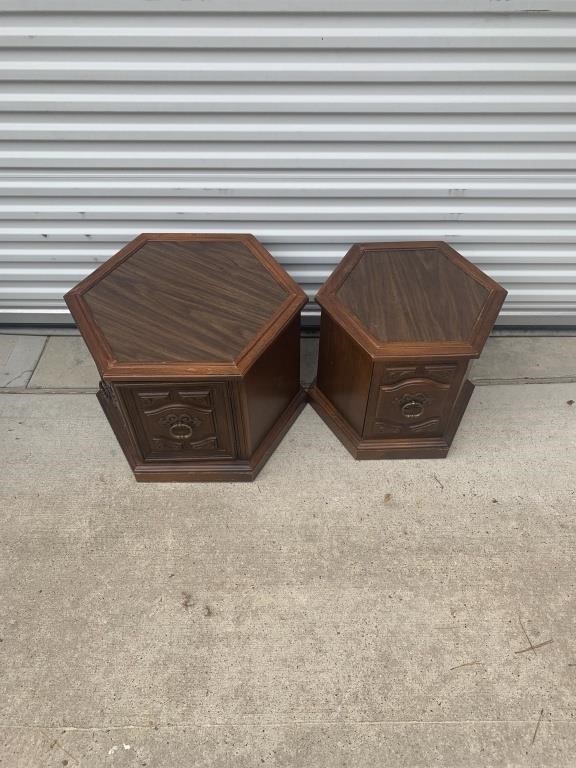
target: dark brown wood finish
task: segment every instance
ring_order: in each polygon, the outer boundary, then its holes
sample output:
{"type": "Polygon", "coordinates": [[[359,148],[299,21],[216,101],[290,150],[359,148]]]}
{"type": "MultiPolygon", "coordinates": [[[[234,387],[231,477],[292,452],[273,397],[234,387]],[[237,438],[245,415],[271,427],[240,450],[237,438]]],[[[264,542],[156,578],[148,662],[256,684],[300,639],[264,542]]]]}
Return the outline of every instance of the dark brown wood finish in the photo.
{"type": "Polygon", "coordinates": [[[279,335],[275,344],[269,346],[242,378],[241,389],[248,452],[254,451],[279,418],[287,403],[297,396],[300,389],[300,317],[296,315],[289,325],[279,335]]]}
{"type": "Polygon", "coordinates": [[[445,456],[474,387],[466,378],[469,360],[479,355],[506,295],[505,290],[444,243],[372,243],[353,246],[317,296],[322,308],[322,323],[317,381],[309,391],[313,406],[356,458],[424,458],[445,456]]]}
{"type": "MultiPolygon", "coordinates": [[[[66,294],[65,300],[93,356],[101,375],[116,381],[146,377],[151,380],[176,380],[193,375],[218,377],[243,374],[268,345],[270,337],[279,333],[293,315],[298,312],[307,300],[303,292],[254,236],[246,234],[165,234],[141,234],[66,294]],[[264,283],[269,275],[280,289],[286,290],[282,301],[276,292],[276,299],[262,298],[264,313],[270,310],[268,320],[258,326],[247,341],[238,349],[229,334],[221,346],[228,344],[229,359],[222,361],[199,360],[182,356],[177,359],[141,360],[143,341],[137,340],[139,352],[123,351],[128,360],[120,359],[113,347],[123,342],[123,313],[116,310],[113,323],[106,311],[106,305],[95,301],[106,328],[101,328],[89,304],[93,289],[110,277],[114,286],[114,273],[134,258],[137,265],[140,260],[140,251],[151,245],[161,244],[168,249],[172,247],[181,260],[180,246],[199,244],[204,245],[204,254],[211,246],[221,244],[225,250],[235,245],[251,252],[253,265],[246,271],[254,276],[246,278],[249,287],[254,281],[264,283]],[[233,346],[239,350],[232,353],[233,346]]],[[[138,298],[133,299],[131,283],[125,282],[123,291],[117,292],[118,301],[130,306],[136,336],[158,334],[152,345],[161,356],[161,342],[171,335],[164,328],[167,316],[164,304],[170,299],[164,293],[161,298],[153,278],[148,283],[140,277],[138,287],[138,298]],[[145,301],[142,294],[159,299],[145,301]],[[137,317],[142,314],[146,315],[146,324],[137,317]],[[155,330],[156,321],[160,327],[155,330]]],[[[180,338],[174,343],[185,347],[206,345],[206,334],[214,336],[215,316],[205,311],[211,295],[216,303],[222,303],[223,286],[209,285],[202,281],[204,315],[212,330],[196,327],[194,314],[189,315],[187,324],[178,322],[174,334],[180,338]],[[193,339],[197,333],[196,342],[187,338],[186,328],[193,339]]],[[[194,286],[190,282],[185,289],[179,290],[179,301],[184,291],[194,303],[194,286]]],[[[245,321],[252,324],[254,320],[236,316],[240,335],[245,321]]],[[[223,269],[221,283],[234,282],[227,270],[223,269]]],[[[197,258],[198,268],[202,270],[202,258],[197,258]]],[[[111,289],[110,285],[104,292],[105,298],[111,289]]],[[[173,351],[174,342],[169,341],[169,348],[173,351]]]]}
{"type": "Polygon", "coordinates": [[[507,293],[504,289],[444,242],[417,242],[412,243],[370,243],[354,245],[318,293],[317,300],[321,307],[341,325],[353,333],[355,339],[374,359],[407,358],[417,356],[478,358],[507,293]],[[355,299],[353,310],[347,303],[350,292],[345,287],[350,278],[359,291],[364,289],[362,282],[353,276],[356,268],[360,264],[360,274],[366,270],[361,263],[368,258],[377,285],[385,286],[386,265],[397,265],[392,277],[394,290],[386,288],[380,302],[374,289],[368,284],[368,299],[355,299]],[[393,314],[379,305],[386,300],[396,302],[404,296],[413,315],[411,319],[394,320],[395,331],[402,327],[403,339],[388,338],[383,326],[393,314]],[[452,339],[446,337],[453,335],[456,321],[453,299],[462,280],[467,280],[467,287],[461,303],[466,304],[468,294],[476,297],[471,309],[462,309],[461,313],[468,335],[459,332],[460,338],[452,339]],[[435,306],[435,299],[441,309],[451,308],[452,316],[442,320],[435,320],[436,334],[430,334],[426,329],[435,306]],[[426,251],[430,254],[429,273],[436,273],[434,280],[429,287],[425,281],[415,276],[419,265],[426,261],[426,251]],[[406,263],[414,266],[397,268],[402,252],[406,263]],[[437,277],[438,273],[443,273],[449,278],[443,286],[437,277]],[[462,277],[456,281],[450,265],[455,266],[462,277]],[[480,288],[485,290],[484,301],[479,305],[480,288]],[[418,255],[412,263],[412,254],[415,250],[418,255]],[[363,318],[357,316],[354,310],[359,309],[363,318]],[[441,267],[440,253],[446,263],[441,267]],[[375,272],[380,269],[381,277],[375,277],[375,272]],[[410,330],[414,331],[414,338],[408,335],[410,330]],[[439,335],[429,340],[427,335],[439,335]],[[342,288],[345,299],[339,294],[342,288]]]}
{"type": "Polygon", "coordinates": [[[276,282],[273,276],[242,241],[227,242],[196,240],[181,242],[150,241],[146,243],[94,286],[84,293],[84,297],[96,324],[105,337],[116,360],[124,362],[176,362],[189,360],[198,363],[233,362],[253,337],[263,328],[288,297],[287,290],[276,282]]]}
{"type": "Polygon", "coordinates": [[[103,377],[98,397],[138,481],[250,480],[254,478],[304,405],[305,396],[300,386],[298,346],[300,324],[299,313],[307,297],[251,235],[141,235],[74,289],[65,297],[103,377]]]}
{"type": "Polygon", "coordinates": [[[373,362],[369,354],[358,345],[349,333],[330,318],[327,314],[323,313],[321,320],[319,358],[317,380],[317,385],[345,417],[358,434],[362,434],[367,401],[371,385],[373,362]]]}
{"type": "Polygon", "coordinates": [[[470,336],[477,318],[489,292],[486,287],[477,282],[455,264],[439,249],[406,250],[385,248],[366,250],[335,295],[358,319],[370,334],[379,342],[415,342],[466,341],[470,336]]]}
{"type": "Polygon", "coordinates": [[[229,383],[225,381],[208,381],[182,384],[172,384],[164,386],[120,385],[119,390],[130,421],[133,425],[144,461],[173,462],[204,460],[210,458],[236,458],[238,454],[234,430],[230,400],[229,383]]]}

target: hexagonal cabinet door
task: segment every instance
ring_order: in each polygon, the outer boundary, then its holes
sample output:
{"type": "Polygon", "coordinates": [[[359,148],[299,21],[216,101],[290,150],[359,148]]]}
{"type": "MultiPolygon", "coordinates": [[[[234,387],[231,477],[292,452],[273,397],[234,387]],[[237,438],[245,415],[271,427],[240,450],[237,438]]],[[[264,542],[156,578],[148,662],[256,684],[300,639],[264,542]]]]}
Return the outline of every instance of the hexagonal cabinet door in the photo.
{"type": "Polygon", "coordinates": [[[65,298],[102,376],[98,398],[138,481],[253,480],[304,405],[304,393],[300,385],[300,310],[307,300],[305,294],[252,235],[169,234],[142,234],[68,293],[65,298]]]}
{"type": "Polygon", "coordinates": [[[468,361],[479,356],[506,296],[504,289],[444,242],[408,243],[375,243],[354,245],[319,292],[317,298],[322,310],[319,359],[317,379],[309,392],[314,407],[356,459],[445,457],[474,387],[467,379],[468,361]]]}

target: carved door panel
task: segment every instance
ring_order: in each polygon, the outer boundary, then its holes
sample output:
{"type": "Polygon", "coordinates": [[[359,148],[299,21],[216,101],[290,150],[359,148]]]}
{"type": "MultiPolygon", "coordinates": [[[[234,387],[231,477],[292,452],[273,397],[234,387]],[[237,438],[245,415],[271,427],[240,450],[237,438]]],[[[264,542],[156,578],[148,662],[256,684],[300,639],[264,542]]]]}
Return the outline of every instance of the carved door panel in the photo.
{"type": "Polygon", "coordinates": [[[144,459],[173,461],[214,458],[233,458],[235,454],[235,443],[226,382],[209,382],[190,385],[159,385],[122,387],[122,394],[131,418],[144,459]]]}
{"type": "Polygon", "coordinates": [[[396,367],[379,367],[375,372],[367,414],[364,433],[365,437],[375,439],[389,437],[437,436],[442,434],[445,424],[459,380],[457,365],[437,364],[396,367]]]}

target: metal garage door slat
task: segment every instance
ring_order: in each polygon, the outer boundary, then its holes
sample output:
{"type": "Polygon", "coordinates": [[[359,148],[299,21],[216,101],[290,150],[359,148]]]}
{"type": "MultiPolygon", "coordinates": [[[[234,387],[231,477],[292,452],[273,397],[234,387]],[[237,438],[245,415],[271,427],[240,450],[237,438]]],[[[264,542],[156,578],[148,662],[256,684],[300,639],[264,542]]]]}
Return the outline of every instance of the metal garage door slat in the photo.
{"type": "Polygon", "coordinates": [[[573,324],[576,320],[576,65],[574,57],[576,10],[573,1],[555,0],[543,12],[522,1],[444,0],[431,6],[426,0],[294,0],[290,5],[247,0],[238,14],[238,0],[102,0],[89,11],[82,0],[0,0],[0,322],[62,323],[71,321],[60,295],[141,230],[253,231],[312,297],[353,240],[398,239],[445,239],[502,283],[510,292],[500,322],[518,324],[573,324]]]}

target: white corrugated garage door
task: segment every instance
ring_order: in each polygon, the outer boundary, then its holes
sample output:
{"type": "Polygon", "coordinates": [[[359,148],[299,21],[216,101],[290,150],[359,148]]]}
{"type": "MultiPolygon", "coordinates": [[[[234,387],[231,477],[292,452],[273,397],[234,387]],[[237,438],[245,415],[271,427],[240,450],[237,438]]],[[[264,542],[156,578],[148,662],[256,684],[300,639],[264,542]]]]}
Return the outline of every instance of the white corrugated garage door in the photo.
{"type": "Polygon", "coordinates": [[[101,0],[91,5],[80,0],[0,0],[0,323],[71,323],[61,294],[140,231],[249,231],[258,236],[312,296],[354,240],[444,239],[510,289],[501,324],[573,324],[576,320],[576,4],[571,1],[467,0],[380,2],[373,0],[299,0],[282,4],[260,0],[101,0]]]}

